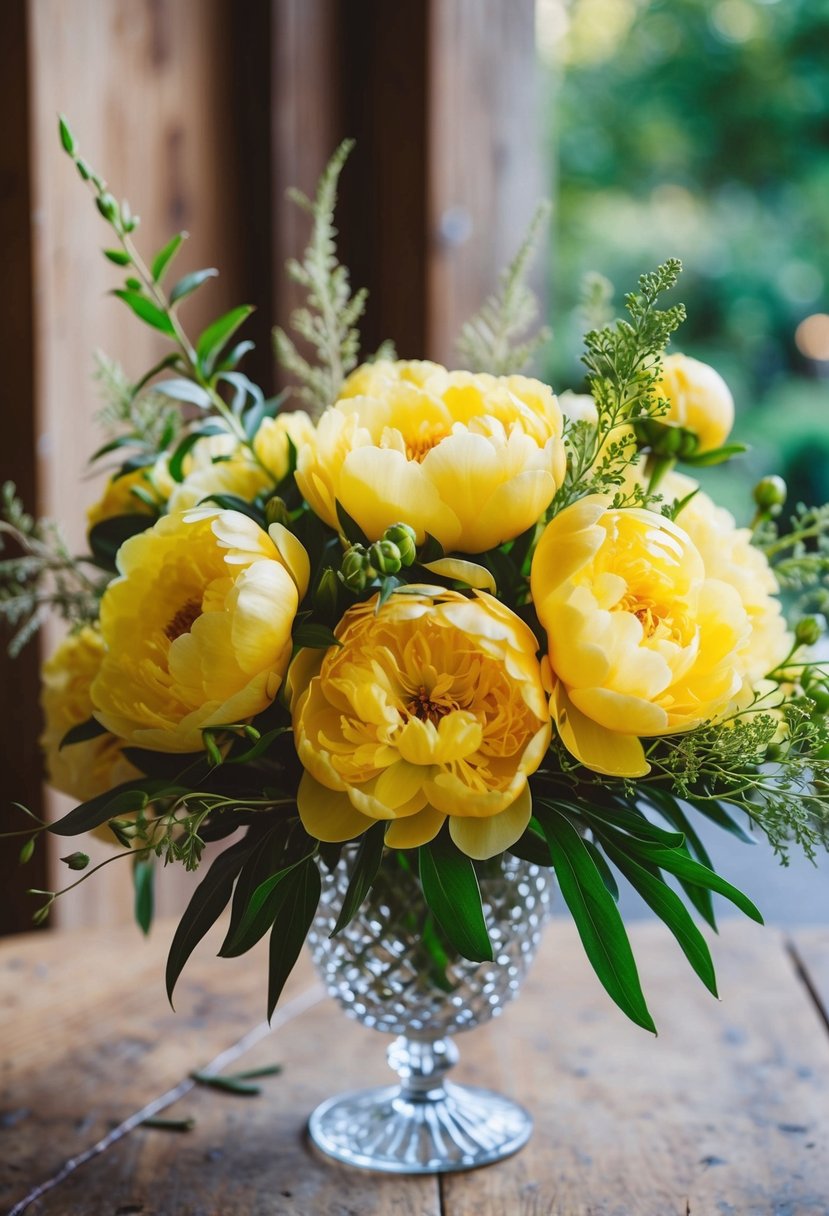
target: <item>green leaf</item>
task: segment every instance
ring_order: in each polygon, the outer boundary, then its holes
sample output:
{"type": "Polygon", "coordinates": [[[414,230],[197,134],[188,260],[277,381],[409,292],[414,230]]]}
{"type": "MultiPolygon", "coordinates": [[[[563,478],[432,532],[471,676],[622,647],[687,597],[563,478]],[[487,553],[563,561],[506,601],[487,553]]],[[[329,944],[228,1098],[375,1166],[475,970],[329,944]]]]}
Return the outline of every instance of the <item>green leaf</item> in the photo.
{"type": "Polygon", "coordinates": [[[127,289],[117,289],[112,293],[125,302],[137,317],[169,338],[175,339],[175,331],[171,320],[167,313],[160,308],[152,301],[142,294],[136,291],[127,289]]]}
{"type": "Polygon", "coordinates": [[[194,1072],[189,1074],[192,1080],[201,1085],[241,1096],[259,1096],[262,1091],[260,1086],[250,1084],[233,1077],[204,1073],[194,1072]]]}
{"type": "Polygon", "coordinates": [[[135,857],[133,864],[134,902],[134,914],[136,922],[145,935],[149,934],[153,919],[154,911],[154,879],[155,867],[153,858],[147,858],[135,857]]]}
{"type": "Polygon", "coordinates": [[[141,779],[122,784],[79,805],[48,827],[51,833],[58,836],[73,836],[96,828],[111,818],[141,810],[147,806],[152,797],[168,789],[175,793],[177,787],[171,787],[167,781],[148,779],[141,779]]]}
{"type": "Polygon", "coordinates": [[[284,834],[276,827],[266,832],[253,846],[239,874],[233,895],[230,920],[227,932],[218,953],[220,957],[225,955],[225,951],[236,936],[252,896],[259,887],[283,868],[284,856],[284,834]]]}
{"type": "Polygon", "coordinates": [[[523,836],[508,849],[510,853],[533,864],[548,867],[552,865],[551,855],[538,820],[533,817],[523,836]]]}
{"type": "Polygon", "coordinates": [[[340,502],[335,502],[337,516],[339,523],[340,530],[343,536],[353,544],[369,545],[368,539],[363,531],[347,512],[340,502]]]}
{"type": "Polygon", "coordinates": [[[123,447],[134,447],[141,443],[140,438],[134,434],[129,434],[125,435],[121,435],[109,441],[97,449],[88,460],[90,464],[110,453],[123,447]]]}
{"type": "Polygon", "coordinates": [[[193,404],[201,408],[208,408],[211,404],[211,398],[208,392],[195,382],[186,378],[175,378],[168,380],[161,381],[153,386],[154,390],[172,399],[193,404]]]}
{"type": "Polygon", "coordinates": [[[321,890],[319,869],[313,857],[308,857],[305,862],[296,867],[281,886],[282,903],[271,933],[269,955],[268,1020],[271,1018],[286,981],[301,951],[318,906],[321,890]]]}
{"type": "Polygon", "coordinates": [[[115,570],[116,556],[122,544],[131,537],[146,530],[155,522],[151,515],[138,513],[114,516],[96,523],[89,532],[88,539],[91,551],[100,564],[106,569],[115,570]]]}
{"type": "Polygon", "coordinates": [[[634,958],[621,916],[586,845],[570,822],[557,811],[545,807],[539,817],[549,846],[561,892],[571,912],[589,960],[602,985],[621,1010],[635,1023],[655,1033],[656,1029],[643,994],[634,958]]]}
{"type": "Polygon", "coordinates": [[[379,822],[367,830],[362,836],[342,906],[334,928],[330,936],[333,937],[349,924],[361,906],[375,879],[383,856],[384,846],[385,822],[379,822]]]}
{"type": "Polygon", "coordinates": [[[260,736],[251,747],[240,754],[233,754],[224,761],[228,764],[248,764],[258,759],[266,753],[275,739],[287,733],[291,732],[292,728],[288,725],[274,728],[260,736]]]}
{"type": "Polygon", "coordinates": [[[59,746],[59,750],[71,745],[87,741],[107,733],[107,729],[95,719],[91,717],[70,728],[63,737],[59,746]]]}
{"type": "Polygon", "coordinates": [[[619,889],[614,876],[598,846],[592,841],[585,839],[584,843],[603,881],[606,888],[617,904],[619,900],[619,889]]]}
{"type": "Polygon", "coordinates": [[[187,234],[183,232],[179,232],[171,238],[155,256],[151,264],[151,273],[153,281],[157,283],[162,279],[168,266],[178,251],[187,234]]]}
{"type": "Polygon", "coordinates": [[[637,839],[659,843],[671,848],[681,847],[684,841],[683,834],[669,831],[654,824],[638,811],[615,806],[611,809],[592,806],[588,809],[583,809],[574,805],[573,809],[578,811],[585,820],[596,823],[601,827],[606,825],[616,830],[624,831],[637,839]]]}
{"type": "Polygon", "coordinates": [[[103,252],[105,257],[114,264],[120,267],[124,267],[130,265],[132,261],[131,257],[126,251],[117,249],[104,249],[103,252]]]}
{"type": "Polygon", "coordinates": [[[184,276],[174,285],[169,294],[169,302],[171,307],[194,292],[208,279],[218,276],[219,272],[216,268],[204,268],[188,274],[184,276]]]}
{"type": "Polygon", "coordinates": [[[250,850],[250,843],[244,839],[220,854],[214,861],[204,878],[196,889],[177,927],[169,953],[166,969],[166,991],[171,1004],[174,988],[183,968],[193,951],[224,910],[230,900],[233,884],[250,850]]]}
{"type": "Polygon", "coordinates": [[[24,843],[20,850],[18,860],[20,865],[25,865],[30,861],[34,853],[36,842],[36,836],[32,836],[24,843]]]}
{"type": "Polygon", "coordinates": [[[235,957],[250,950],[272,926],[285,900],[293,889],[291,883],[285,884],[290,875],[309,860],[310,855],[274,872],[255,888],[239,918],[235,932],[227,936],[219,951],[219,957],[235,957]]]}
{"type": "Polygon", "coordinates": [[[732,443],[717,449],[683,458],[682,462],[695,467],[708,467],[724,463],[737,455],[742,454],[749,450],[746,445],[738,443],[732,443]]]}
{"type": "Polygon", "coordinates": [[[70,156],[74,155],[76,148],[76,143],[73,135],[64,116],[59,114],[59,136],[62,147],[70,156]]]}
{"type": "Polygon", "coordinates": [[[236,344],[228,353],[218,366],[216,370],[220,372],[235,370],[242,358],[251,350],[255,348],[255,343],[249,340],[245,340],[236,344]]]}
{"type": "Polygon", "coordinates": [[[332,646],[340,647],[342,644],[328,626],[311,622],[303,622],[294,629],[293,636],[294,645],[300,647],[326,649],[332,646]]]}
{"type": "Polygon", "coordinates": [[[226,432],[226,428],[217,423],[209,423],[186,435],[177,446],[170,458],[168,469],[173,480],[179,483],[184,480],[184,461],[186,457],[200,438],[226,432]]]}
{"type": "Polygon", "coordinates": [[[657,845],[648,845],[642,842],[630,842],[629,851],[634,852],[646,861],[693,884],[722,895],[757,923],[764,923],[762,914],[748,897],[714,871],[691,858],[687,853],[680,850],[663,848],[657,845]]]}
{"type": "Polygon", "coordinates": [[[664,922],[676,939],[693,969],[706,987],[714,996],[718,996],[715,973],[708,945],[678,895],[659,877],[610,844],[604,843],[609,857],[659,918],[664,922]]]}
{"type": "Polygon", "coordinates": [[[211,372],[214,364],[221,351],[239,327],[247,318],[253,310],[252,306],[243,305],[230,310],[207,327],[199,337],[196,347],[199,364],[208,376],[211,372]]]}
{"type": "MultiPolygon", "coordinates": [[[[665,790],[659,789],[648,789],[647,796],[649,801],[661,815],[681,831],[685,838],[685,848],[698,860],[712,870],[713,864],[701,839],[675,797],[665,790]]],[[[680,879],[680,883],[688,898],[697,911],[716,933],[718,930],[710,891],[686,882],[680,879]]]]}
{"type": "Polygon", "coordinates": [[[471,860],[456,847],[446,832],[442,832],[438,837],[418,850],[420,880],[426,902],[449,941],[467,959],[478,962],[493,960],[493,952],[484,917],[478,880],[471,860]]]}

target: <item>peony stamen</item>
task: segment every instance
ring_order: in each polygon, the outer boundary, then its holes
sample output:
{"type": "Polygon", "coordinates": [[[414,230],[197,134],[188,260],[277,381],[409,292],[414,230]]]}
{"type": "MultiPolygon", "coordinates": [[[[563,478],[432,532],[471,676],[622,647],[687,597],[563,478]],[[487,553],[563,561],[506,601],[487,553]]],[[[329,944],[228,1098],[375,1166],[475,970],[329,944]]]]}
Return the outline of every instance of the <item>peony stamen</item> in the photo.
{"type": "Polygon", "coordinates": [[[202,615],[202,606],[201,601],[195,598],[191,598],[177,611],[165,628],[164,632],[171,643],[184,634],[189,633],[196,619],[202,615]]]}

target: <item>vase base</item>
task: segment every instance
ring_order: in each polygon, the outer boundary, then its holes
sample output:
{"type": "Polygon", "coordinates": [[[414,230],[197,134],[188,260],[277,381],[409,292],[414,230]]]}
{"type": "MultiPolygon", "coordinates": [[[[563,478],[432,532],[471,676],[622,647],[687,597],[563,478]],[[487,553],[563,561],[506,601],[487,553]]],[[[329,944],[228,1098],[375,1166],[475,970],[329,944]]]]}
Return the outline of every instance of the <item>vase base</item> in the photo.
{"type": "Polygon", "coordinates": [[[529,1139],[533,1126],[531,1116],[519,1105],[493,1091],[446,1083],[433,1095],[409,1096],[398,1085],[351,1092],[329,1099],[316,1108],[309,1120],[310,1139],[323,1153],[343,1163],[370,1170],[390,1173],[433,1174],[467,1170],[499,1161],[520,1149],[529,1139]]]}

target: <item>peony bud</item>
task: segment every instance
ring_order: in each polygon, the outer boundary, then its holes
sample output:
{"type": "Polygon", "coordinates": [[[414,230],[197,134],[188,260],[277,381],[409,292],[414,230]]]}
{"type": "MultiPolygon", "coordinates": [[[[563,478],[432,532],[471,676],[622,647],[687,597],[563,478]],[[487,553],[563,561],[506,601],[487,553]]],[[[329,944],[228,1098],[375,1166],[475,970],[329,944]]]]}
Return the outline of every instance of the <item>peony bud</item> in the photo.
{"type": "Polygon", "coordinates": [[[398,523],[386,529],[383,539],[392,543],[397,547],[401,564],[406,567],[411,566],[416,559],[416,534],[414,529],[405,523],[398,523]]]}
{"type": "Polygon", "coordinates": [[[825,623],[815,616],[808,616],[800,619],[795,626],[795,640],[798,646],[814,646],[821,637],[825,623]]]}
{"type": "Polygon", "coordinates": [[[265,512],[266,522],[268,526],[277,523],[282,525],[288,527],[290,523],[290,513],[284,500],[278,496],[273,496],[267,502],[265,506],[265,512]]]}
{"type": "Polygon", "coordinates": [[[362,592],[375,575],[368,553],[362,545],[356,544],[348,549],[342,560],[340,570],[340,577],[345,586],[356,593],[362,592]]]}
{"type": "Polygon", "coordinates": [[[326,566],[313,593],[312,600],[314,609],[325,617],[332,618],[337,616],[338,584],[334,569],[326,566]]]}
{"type": "Polygon", "coordinates": [[[368,553],[370,562],[380,575],[387,575],[396,574],[401,568],[402,564],[400,550],[395,543],[386,539],[371,544],[368,553]]]}
{"type": "Polygon", "coordinates": [[[761,479],[754,488],[753,497],[756,504],[761,510],[769,510],[776,507],[781,507],[785,504],[787,497],[787,487],[785,481],[780,476],[770,475],[761,479]]]}

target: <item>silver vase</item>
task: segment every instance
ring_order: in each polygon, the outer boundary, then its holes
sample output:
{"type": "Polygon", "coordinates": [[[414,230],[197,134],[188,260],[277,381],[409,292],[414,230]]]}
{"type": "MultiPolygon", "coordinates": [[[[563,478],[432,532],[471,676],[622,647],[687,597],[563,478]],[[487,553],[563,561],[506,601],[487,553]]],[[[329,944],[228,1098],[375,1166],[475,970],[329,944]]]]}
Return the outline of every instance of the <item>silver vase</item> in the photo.
{"type": "Polygon", "coordinates": [[[325,1154],[352,1165],[385,1172],[429,1174],[469,1169],[502,1159],[521,1148],[532,1132],[532,1119],[520,1105],[492,1091],[453,1084],[444,1078],[459,1056],[449,1034],[475,1027],[497,1015],[516,994],[534,956],[549,909],[553,872],[508,855],[479,866],[479,880],[485,917],[493,947],[493,963],[470,963],[446,946],[425,905],[419,883],[405,856],[388,850],[370,894],[349,926],[330,938],[347,889],[354,852],[348,849],[334,870],[324,875],[320,907],[308,938],[315,963],[327,987],[349,1015],[369,1027],[397,1036],[388,1049],[388,1062],[400,1079],[397,1085],[347,1093],[325,1101],[313,1113],[308,1124],[312,1140],[325,1154]]]}

